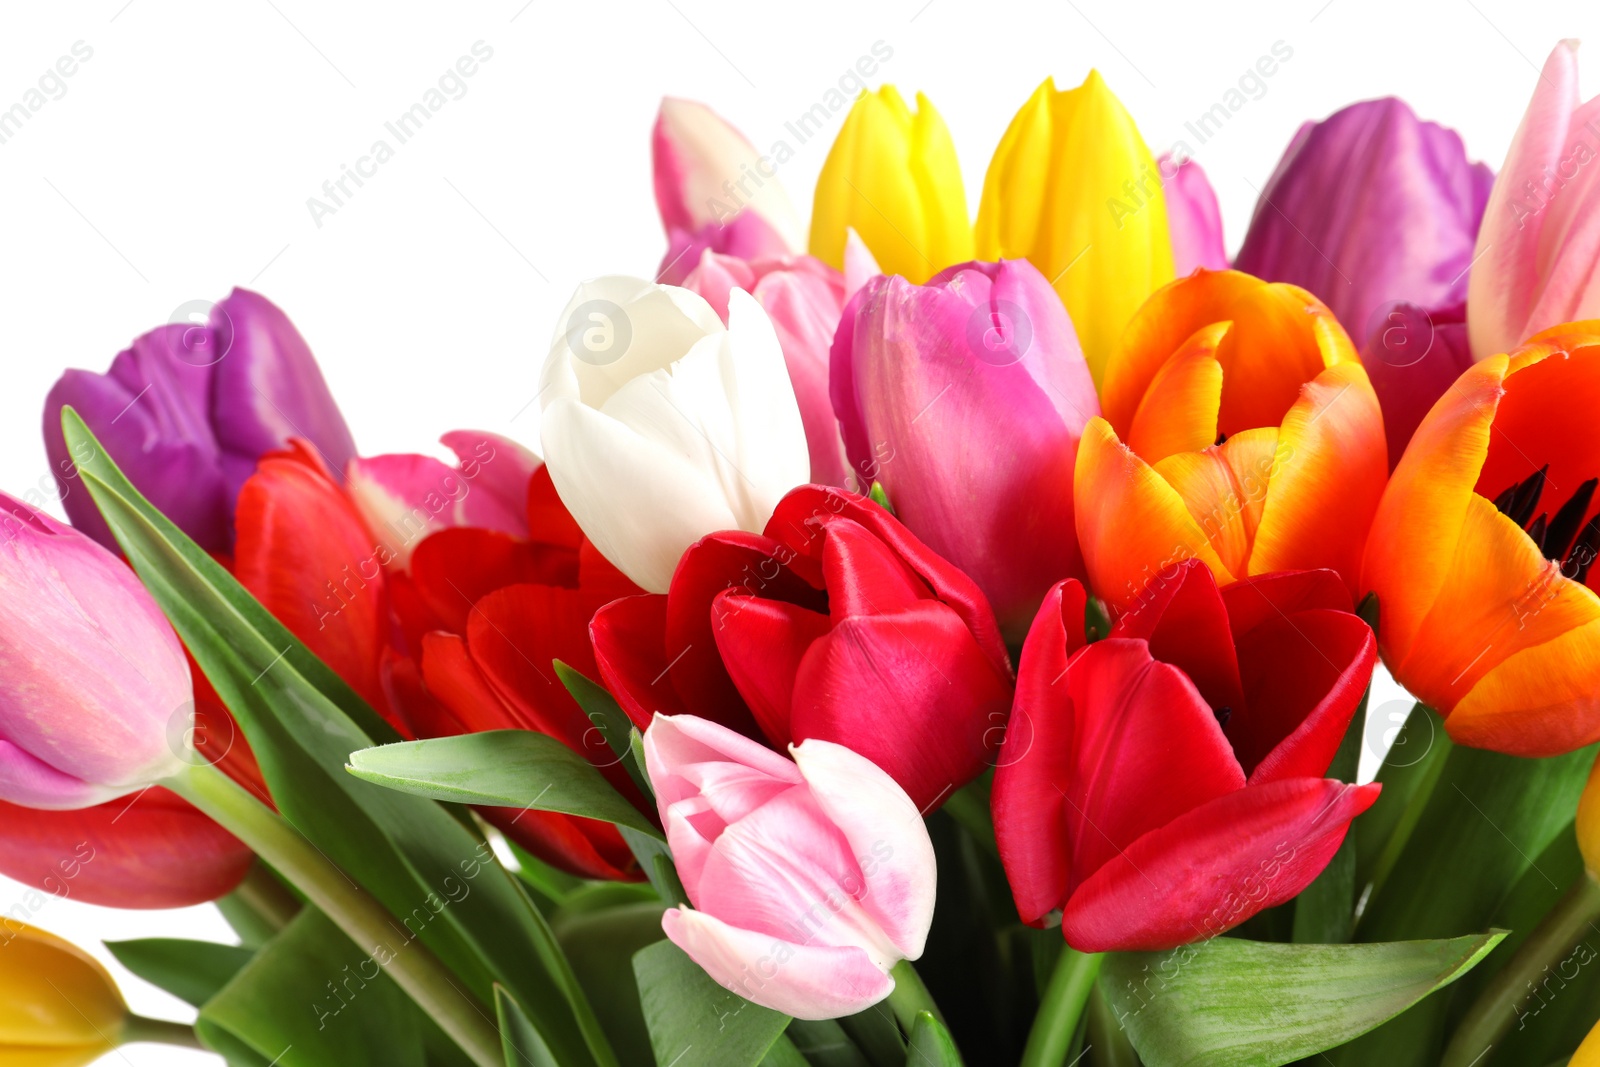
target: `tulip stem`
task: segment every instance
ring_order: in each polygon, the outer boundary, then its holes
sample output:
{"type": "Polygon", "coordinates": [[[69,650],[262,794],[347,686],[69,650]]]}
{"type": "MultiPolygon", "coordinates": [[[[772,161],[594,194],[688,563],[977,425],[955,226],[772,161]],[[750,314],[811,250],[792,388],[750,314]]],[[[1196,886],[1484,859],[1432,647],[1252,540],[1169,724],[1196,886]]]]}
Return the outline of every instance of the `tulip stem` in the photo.
{"type": "Polygon", "coordinates": [[[164,1020],[153,1019],[137,1015],[130,1015],[125,1022],[120,1042],[124,1044],[137,1042],[158,1043],[201,1050],[210,1051],[199,1039],[195,1032],[193,1025],[164,1020]]]}
{"type": "Polygon", "coordinates": [[[1066,945],[1058,958],[1035,1017],[1019,1067],[1059,1067],[1066,1056],[1095,983],[1104,957],[1103,953],[1081,953],[1066,945]]]}
{"type": "Polygon", "coordinates": [[[1573,971],[1595,957],[1595,951],[1579,944],[1600,918],[1600,885],[1586,872],[1545,916],[1495,975],[1463,1017],[1440,1062],[1442,1067],[1463,1067],[1480,1062],[1488,1051],[1497,1045],[1515,1023],[1523,1023],[1543,1009],[1546,994],[1563,988],[1572,976],[1562,974],[1563,964],[1574,962],[1573,971]],[[1577,959],[1578,947],[1588,950],[1587,959],[1577,959]],[[1556,983],[1554,991],[1548,985],[1552,978],[1556,983]]]}
{"type": "Polygon", "coordinates": [[[258,858],[252,864],[244,880],[235,891],[241,901],[251,909],[275,930],[282,930],[301,910],[301,902],[281,882],[264,861],[258,858]]]}
{"type": "Polygon", "coordinates": [[[946,1021],[929,991],[909,960],[901,960],[892,967],[890,974],[896,984],[888,999],[889,1005],[904,1032],[908,1035],[912,1032],[917,1014],[923,1011],[930,1013],[943,1025],[946,1021]]]}
{"type": "Polygon", "coordinates": [[[289,823],[212,765],[201,761],[161,783],[222,825],[269,863],[331,919],[360,948],[373,952],[373,957],[399,985],[480,1067],[504,1067],[502,1044],[491,1015],[462,989],[452,974],[430,950],[400,933],[399,924],[375,897],[349,877],[289,823]],[[405,946],[397,952],[386,948],[398,938],[405,946]]]}

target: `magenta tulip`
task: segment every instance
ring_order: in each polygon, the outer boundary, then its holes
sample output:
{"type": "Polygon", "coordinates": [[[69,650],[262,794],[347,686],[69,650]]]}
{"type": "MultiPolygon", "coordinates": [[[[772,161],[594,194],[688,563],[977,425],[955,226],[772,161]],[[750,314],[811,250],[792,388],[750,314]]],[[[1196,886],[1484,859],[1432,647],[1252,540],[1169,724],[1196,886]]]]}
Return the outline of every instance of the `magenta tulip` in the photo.
{"type": "Polygon", "coordinates": [[[803,1019],[818,1020],[854,1014],[886,998],[896,985],[888,972],[897,961],[920,957],[932,919],[936,878],[935,856],[922,817],[907,795],[876,765],[842,745],[813,739],[791,748],[792,761],[725,727],[691,715],[657,716],[643,738],[646,764],[677,870],[693,908],[671,908],[662,916],[665,934],[721,984],[751,1002],[803,1019]]]}
{"type": "Polygon", "coordinates": [[[728,320],[728,300],[732,289],[739,288],[751,293],[767,313],[777,333],[800,410],[811,461],[810,482],[844,487],[848,469],[829,393],[829,352],[845,300],[845,280],[842,274],[810,255],[748,261],[707,250],[681,284],[706,299],[726,324],[728,320]]]}
{"type": "Polygon", "coordinates": [[[1082,429],[1101,410],[1068,313],[1046,279],[1025,259],[951,266],[919,287],[900,277],[879,276],[866,283],[847,307],[832,351],[831,393],[855,479],[862,490],[881,482],[899,518],[936,553],[966,572],[985,593],[1008,636],[1024,634],[1047,589],[1059,579],[1084,575],[1072,510],[1073,470],[1082,429]]]}
{"type": "Polygon", "coordinates": [[[0,800],[43,809],[79,809],[137,790],[180,771],[194,710],[191,679],[183,649],[160,610],[126,565],[87,536],[5,494],[0,494],[0,621],[0,800]]]}
{"type": "Polygon", "coordinates": [[[1215,193],[1200,165],[1192,160],[1178,160],[1170,153],[1158,159],[1158,170],[1161,175],[1173,255],[1175,277],[1185,277],[1198,267],[1214,270],[1226,270],[1229,265],[1224,243],[1222,220],[1215,193]]]}
{"type": "Polygon", "coordinates": [[[1600,95],[1580,104],[1575,40],[1559,42],[1547,60],[1488,203],[1477,245],[1478,259],[1468,291],[1468,321],[1472,352],[1479,359],[1511,350],[1531,335],[1564,322],[1600,317],[1600,95]]]}

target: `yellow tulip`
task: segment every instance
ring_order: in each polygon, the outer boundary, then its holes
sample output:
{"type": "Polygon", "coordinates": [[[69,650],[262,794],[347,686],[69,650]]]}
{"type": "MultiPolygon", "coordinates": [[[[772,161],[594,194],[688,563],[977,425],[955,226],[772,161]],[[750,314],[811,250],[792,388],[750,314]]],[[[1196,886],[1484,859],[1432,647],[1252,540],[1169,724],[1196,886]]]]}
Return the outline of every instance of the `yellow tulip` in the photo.
{"type": "Polygon", "coordinates": [[[1568,1062],[1568,1067],[1600,1067],[1600,1023],[1597,1023],[1590,1031],[1580,1046],[1568,1062]]]}
{"type": "Polygon", "coordinates": [[[0,1065],[7,1067],[84,1067],[122,1042],[130,1015],[112,977],[104,967],[81,949],[53,935],[9,919],[0,919],[0,1065]]]}
{"type": "Polygon", "coordinates": [[[1079,88],[1059,92],[1048,78],[1014,117],[995,152],[986,175],[976,223],[976,250],[981,259],[1026,257],[1049,279],[1069,311],[1097,387],[1120,333],[1147,297],[1175,277],[1161,173],[1132,119],[1095,70],[1079,88]]]}
{"type": "Polygon", "coordinates": [[[810,253],[838,269],[843,269],[847,230],[853,227],[886,275],[898,274],[919,285],[944,267],[973,259],[973,237],[954,143],[940,115],[920,92],[913,113],[893,86],[884,85],[875,92],[865,92],[856,100],[826,158],[816,185],[810,236],[810,253]]]}

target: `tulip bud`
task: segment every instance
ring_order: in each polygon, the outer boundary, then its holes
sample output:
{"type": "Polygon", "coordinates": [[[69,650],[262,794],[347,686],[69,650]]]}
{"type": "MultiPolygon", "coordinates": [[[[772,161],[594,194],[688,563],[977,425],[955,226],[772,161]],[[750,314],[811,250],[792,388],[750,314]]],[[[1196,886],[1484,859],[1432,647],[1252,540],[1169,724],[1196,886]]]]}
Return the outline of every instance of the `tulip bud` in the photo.
{"type": "Polygon", "coordinates": [[[1129,114],[1094,70],[1080,87],[1060,92],[1048,78],[1012,120],[988,167],[974,232],[979,258],[1026,257],[1047,277],[1068,309],[1097,385],[1117,337],[1147,296],[1174,277],[1173,254],[1160,172],[1129,114]]]}
{"type": "Polygon", "coordinates": [[[1562,323],[1600,316],[1600,224],[1600,172],[1593,163],[1600,154],[1600,96],[1580,104],[1575,40],[1560,41],[1548,58],[1488,200],[1474,253],[1475,265],[1468,287],[1468,320],[1472,352],[1480,360],[1512,349],[1534,333],[1562,323]]]}
{"type": "Polygon", "coordinates": [[[1585,866],[1591,877],[1600,878],[1600,759],[1597,759],[1580,799],[1576,815],[1575,828],[1579,847],[1585,866]]]}
{"type": "Polygon", "coordinates": [[[728,729],[692,715],[656,716],[644,737],[646,764],[677,869],[693,908],[671,908],[662,916],[665,934],[721,984],[750,1001],[802,1019],[828,1019],[857,1013],[887,997],[896,985],[888,973],[896,961],[920,957],[932,919],[937,872],[932,844],[917,808],[892,779],[870,761],[843,746],[814,739],[790,748],[793,762],[728,729]]]}
{"type": "Polygon", "coordinates": [[[191,679],[182,646],[151,597],[123,563],[83,534],[5,494],[0,497],[0,625],[0,799],[47,810],[86,807],[141,788],[184,769],[183,746],[193,714],[191,679]]]}
{"type": "Polygon", "coordinates": [[[0,919],[0,1063],[26,1064],[30,1067],[84,1067],[119,1045],[130,1015],[111,975],[92,956],[61,938],[11,919],[0,919]]]}
{"type": "Polygon", "coordinates": [[[852,302],[834,344],[831,384],[858,492],[880,481],[902,522],[937,553],[964,571],[980,586],[1007,632],[1021,639],[1048,587],[1065,577],[1083,577],[1083,564],[1074,530],[1071,486],[1079,436],[1100,407],[1072,325],[1046,279],[1025,259],[949,267],[922,287],[882,275],[869,282],[852,302]],[[1018,538],[1032,547],[1023,554],[1013,550],[1018,538]]]}
{"type": "Polygon", "coordinates": [[[919,284],[944,267],[973,258],[973,241],[958,161],[948,129],[927,98],[917,93],[915,113],[892,86],[886,85],[858,97],[829,152],[817,180],[810,237],[810,253],[839,270],[844,268],[848,229],[854,228],[886,274],[899,274],[919,284]]]}
{"type": "Polygon", "coordinates": [[[1158,160],[1158,169],[1162,176],[1176,277],[1185,277],[1198,267],[1214,270],[1228,269],[1229,264],[1225,248],[1222,221],[1215,193],[1199,163],[1167,153],[1158,160]]]}
{"type": "Polygon", "coordinates": [[[561,500],[601,554],[646,591],[665,591],[684,549],[717,529],[761,530],[783,493],[805,481],[810,466],[803,424],[778,337],[758,303],[742,290],[730,294],[728,327],[704,299],[688,290],[622,277],[606,277],[582,284],[563,314],[541,377],[542,441],[548,470],[561,500]]]}

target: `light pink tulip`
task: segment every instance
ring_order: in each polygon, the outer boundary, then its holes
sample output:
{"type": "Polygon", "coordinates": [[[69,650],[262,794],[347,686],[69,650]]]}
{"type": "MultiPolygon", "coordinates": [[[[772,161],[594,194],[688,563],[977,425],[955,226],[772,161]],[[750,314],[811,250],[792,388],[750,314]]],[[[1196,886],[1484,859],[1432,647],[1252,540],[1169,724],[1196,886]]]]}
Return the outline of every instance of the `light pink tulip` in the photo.
{"type": "Polygon", "coordinates": [[[0,692],[0,799],[43,810],[84,808],[142,788],[182,770],[194,711],[191,677],[182,647],[157,606],[127,566],[89,537],[0,492],[0,692]]]}
{"type": "Polygon", "coordinates": [[[1490,196],[1478,237],[1468,290],[1467,317],[1472,353],[1478,359],[1508,351],[1533,334],[1556,324],[1600,316],[1600,96],[1580,104],[1576,55],[1577,41],[1559,42],[1547,60],[1490,196]]]}
{"type": "Polygon", "coordinates": [[[811,464],[810,481],[817,484],[844,486],[848,468],[829,393],[829,352],[846,297],[844,276],[811,255],[749,261],[706,250],[682,285],[705,298],[726,324],[730,291],[736,287],[751,293],[766,312],[777,333],[802,416],[811,464]]]}
{"type": "Polygon", "coordinates": [[[1166,206],[1176,276],[1185,277],[1198,267],[1214,270],[1225,270],[1229,265],[1224,244],[1222,220],[1216,196],[1203,170],[1194,160],[1177,161],[1170,152],[1158,160],[1166,206]]]}
{"type": "Polygon", "coordinates": [[[524,537],[528,536],[527,501],[529,480],[541,462],[537,455],[508,438],[487,432],[462,430],[445,434],[440,441],[457,454],[459,461],[454,468],[433,457],[416,454],[390,454],[350,460],[346,474],[348,488],[369,529],[385,537],[394,550],[393,568],[407,568],[412,550],[430,532],[456,526],[482,527],[524,537]]]}
{"type": "Polygon", "coordinates": [[[936,871],[934,853],[921,816],[905,792],[876,765],[842,745],[811,739],[791,748],[793,762],[732,730],[696,716],[656,716],[644,738],[646,765],[679,874],[693,908],[669,909],[662,918],[665,934],[721,984],[750,1001],[802,1019],[830,1019],[856,1013],[885,998],[895,987],[888,971],[898,960],[920,957],[934,912],[936,871]]]}

